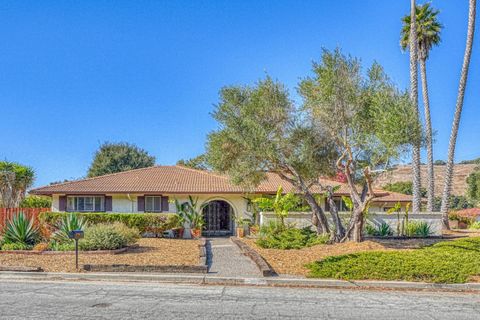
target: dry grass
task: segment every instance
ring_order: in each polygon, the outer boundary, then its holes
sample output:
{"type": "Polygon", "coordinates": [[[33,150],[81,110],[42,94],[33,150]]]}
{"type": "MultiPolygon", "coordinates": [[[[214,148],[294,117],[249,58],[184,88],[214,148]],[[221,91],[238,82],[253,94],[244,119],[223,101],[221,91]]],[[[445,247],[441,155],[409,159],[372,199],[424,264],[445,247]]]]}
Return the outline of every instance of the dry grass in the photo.
{"type": "Polygon", "coordinates": [[[309,271],[304,265],[331,256],[353,253],[369,251],[406,250],[418,248],[438,242],[438,239],[418,239],[396,240],[370,240],[359,243],[355,243],[351,242],[331,245],[318,245],[306,248],[294,250],[264,249],[255,244],[255,239],[241,239],[258,252],[273,268],[277,273],[282,274],[301,275],[305,276],[309,271]]]}
{"type": "MultiPolygon", "coordinates": [[[[139,247],[117,255],[109,254],[100,254],[82,255],[80,251],[79,259],[80,269],[85,264],[118,264],[141,265],[197,265],[199,262],[199,251],[198,247],[199,241],[195,240],[163,239],[153,238],[145,238],[138,241],[139,247]]],[[[0,254],[0,265],[17,266],[26,266],[41,267],[44,271],[51,272],[76,272],[75,267],[75,256],[71,254],[47,255],[49,254],[39,255],[5,254],[0,254]]]]}
{"type": "MultiPolygon", "coordinates": [[[[467,188],[466,179],[470,173],[472,173],[478,165],[476,164],[456,164],[454,167],[454,171],[452,185],[452,195],[465,195],[467,188]]],[[[382,174],[375,180],[374,185],[375,187],[380,188],[387,184],[402,181],[412,181],[411,166],[409,165],[403,165],[382,174]]],[[[446,165],[435,165],[434,167],[435,181],[439,181],[444,182],[445,174],[446,165]]],[[[427,176],[427,165],[421,165],[422,186],[426,188],[427,176]]],[[[435,196],[441,196],[442,194],[443,188],[437,187],[435,190],[435,196]]]]}

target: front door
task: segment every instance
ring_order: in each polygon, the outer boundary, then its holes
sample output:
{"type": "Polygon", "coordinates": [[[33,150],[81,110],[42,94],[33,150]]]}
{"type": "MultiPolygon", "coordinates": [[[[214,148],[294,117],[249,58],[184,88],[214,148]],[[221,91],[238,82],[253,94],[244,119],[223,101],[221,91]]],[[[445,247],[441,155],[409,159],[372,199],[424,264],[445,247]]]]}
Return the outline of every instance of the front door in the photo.
{"type": "Polygon", "coordinates": [[[203,212],[205,223],[202,234],[206,236],[223,236],[232,235],[232,223],[231,216],[233,213],[231,206],[225,201],[219,200],[215,200],[210,202],[204,207],[203,212]]]}

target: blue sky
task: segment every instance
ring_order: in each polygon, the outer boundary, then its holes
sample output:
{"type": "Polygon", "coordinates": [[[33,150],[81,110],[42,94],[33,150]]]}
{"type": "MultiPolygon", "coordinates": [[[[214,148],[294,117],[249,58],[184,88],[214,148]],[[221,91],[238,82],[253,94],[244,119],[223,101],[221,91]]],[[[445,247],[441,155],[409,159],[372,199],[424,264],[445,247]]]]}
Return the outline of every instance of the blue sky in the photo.
{"type": "MultiPolygon", "coordinates": [[[[0,157],[32,166],[37,172],[37,187],[59,179],[84,177],[97,147],[104,141],[127,141],[143,147],[156,157],[159,164],[174,164],[178,159],[192,157],[203,152],[206,134],[217,126],[210,115],[222,86],[234,84],[251,84],[267,73],[286,84],[294,92],[298,80],[310,74],[311,61],[319,59],[322,47],[330,49],[340,46],[344,52],[361,58],[365,66],[377,60],[402,89],[408,86],[408,55],[401,52],[399,45],[400,17],[409,11],[409,1],[122,1],[86,1],[1,1],[0,6],[0,92],[1,122],[0,157]]],[[[440,18],[445,27],[442,36],[442,44],[433,50],[427,65],[430,89],[433,126],[436,131],[435,158],[445,160],[465,43],[468,1],[436,0],[432,4],[441,10],[440,18]]],[[[480,109],[476,102],[480,96],[480,62],[479,33],[477,31],[458,142],[456,161],[480,157],[480,109]]]]}

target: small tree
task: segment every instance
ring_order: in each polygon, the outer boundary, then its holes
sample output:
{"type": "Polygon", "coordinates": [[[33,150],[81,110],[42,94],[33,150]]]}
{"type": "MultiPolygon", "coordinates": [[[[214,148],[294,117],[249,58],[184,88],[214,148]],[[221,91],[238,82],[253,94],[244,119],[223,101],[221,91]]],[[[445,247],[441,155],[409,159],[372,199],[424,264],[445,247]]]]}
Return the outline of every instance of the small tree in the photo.
{"type": "Polygon", "coordinates": [[[94,177],[114,173],[153,166],[155,163],[155,157],[151,156],[144,150],[132,144],[122,142],[120,143],[112,143],[106,142],[100,146],[99,150],[95,154],[94,158],[88,172],[88,177],[94,177]]]}
{"type": "Polygon", "coordinates": [[[318,183],[320,175],[334,174],[334,160],[337,156],[334,146],[321,128],[312,126],[294,106],[284,86],[268,77],[253,87],[227,87],[222,89],[220,93],[220,102],[216,107],[213,116],[219,123],[219,129],[213,132],[208,137],[207,148],[207,158],[213,169],[229,175],[234,183],[242,185],[247,189],[253,188],[266,178],[268,172],[276,173],[280,178],[291,183],[304,198],[312,209],[312,223],[317,226],[317,233],[329,233],[330,229],[324,212],[312,193],[311,188],[318,183]]]}
{"type": "Polygon", "coordinates": [[[18,163],[6,161],[2,161],[0,164],[0,207],[18,207],[20,203],[25,197],[27,189],[32,186],[35,178],[34,170],[30,167],[22,165],[18,163]]]}
{"type": "Polygon", "coordinates": [[[353,212],[343,240],[361,241],[364,218],[364,214],[370,203],[376,196],[372,185],[375,170],[388,167],[392,160],[397,159],[415,142],[420,139],[420,127],[413,108],[407,93],[400,92],[384,73],[380,65],[374,63],[367,73],[367,77],[362,76],[360,61],[354,58],[344,56],[338,49],[333,52],[324,50],[321,62],[313,65],[313,76],[302,81],[299,90],[304,100],[304,106],[311,116],[314,124],[326,130],[340,155],[336,161],[337,169],[344,172],[350,191],[350,197],[353,203],[353,212]],[[359,184],[364,186],[359,189],[359,184]]]}
{"type": "Polygon", "coordinates": [[[478,170],[473,171],[467,178],[466,180],[467,184],[467,193],[468,199],[472,202],[476,204],[478,204],[480,200],[480,170],[476,169],[478,170]]]}
{"type": "Polygon", "coordinates": [[[273,199],[271,198],[265,198],[263,197],[254,199],[253,202],[259,205],[260,208],[267,206],[271,206],[274,212],[282,227],[285,227],[285,218],[287,218],[290,211],[291,211],[298,207],[299,202],[297,197],[292,193],[288,193],[283,196],[283,190],[280,186],[277,191],[276,195],[273,199]]]}

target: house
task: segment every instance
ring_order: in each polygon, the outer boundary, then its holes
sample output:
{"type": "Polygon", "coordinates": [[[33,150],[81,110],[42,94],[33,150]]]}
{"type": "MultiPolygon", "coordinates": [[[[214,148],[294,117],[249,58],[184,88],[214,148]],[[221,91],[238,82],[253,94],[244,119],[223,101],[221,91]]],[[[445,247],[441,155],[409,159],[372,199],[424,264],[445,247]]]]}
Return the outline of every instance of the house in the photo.
{"type": "MultiPolygon", "coordinates": [[[[246,190],[231,183],[228,177],[208,171],[197,170],[181,166],[155,166],[75,181],[46,186],[31,190],[29,194],[52,196],[52,211],[81,212],[166,212],[171,213],[175,212],[175,206],[172,200],[177,199],[181,202],[187,201],[188,196],[198,197],[200,203],[205,205],[204,212],[206,224],[204,228],[206,233],[223,234],[231,234],[235,223],[231,216],[241,216],[250,217],[251,205],[249,199],[263,195],[274,195],[280,185],[286,193],[297,191],[292,185],[273,173],[268,173],[266,180],[253,190],[246,190]]],[[[373,211],[383,211],[394,206],[398,201],[404,205],[411,201],[411,197],[401,194],[377,190],[377,197],[369,209],[373,211]]],[[[320,183],[340,186],[335,195],[339,210],[346,211],[341,200],[342,195],[348,196],[349,192],[346,184],[320,179],[320,183]]],[[[323,193],[319,187],[312,187],[312,193],[323,193]]]]}

